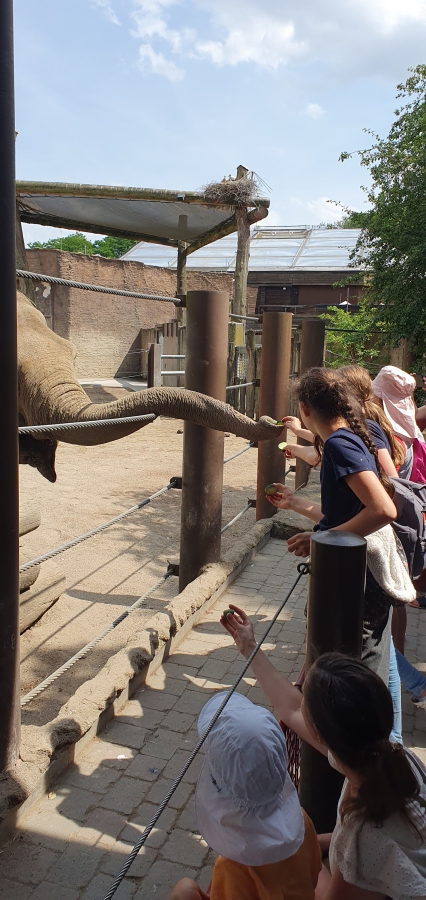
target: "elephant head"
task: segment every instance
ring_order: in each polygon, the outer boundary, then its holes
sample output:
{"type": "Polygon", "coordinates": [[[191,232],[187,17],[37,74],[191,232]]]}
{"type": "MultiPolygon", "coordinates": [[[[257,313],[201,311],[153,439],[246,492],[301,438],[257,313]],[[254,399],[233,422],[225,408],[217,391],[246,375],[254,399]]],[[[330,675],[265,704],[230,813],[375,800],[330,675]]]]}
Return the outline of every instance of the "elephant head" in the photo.
{"type": "MultiPolygon", "coordinates": [[[[73,345],[50,330],[43,316],[22,293],[18,292],[18,381],[20,422],[26,425],[58,424],[78,421],[105,420],[105,426],[55,432],[56,439],[72,444],[95,445],[113,441],[133,433],[148,423],[110,424],[113,419],[150,413],[185,420],[220,431],[227,431],[251,441],[272,440],[280,435],[282,426],[265,416],[256,422],[242,415],[227,404],[196,392],[174,387],[153,388],[132,393],[122,399],[105,403],[92,403],[76,378],[73,365],[75,354],[73,345]]],[[[35,465],[43,475],[51,481],[55,481],[54,460],[56,441],[32,438],[20,444],[20,461],[35,465]]]]}

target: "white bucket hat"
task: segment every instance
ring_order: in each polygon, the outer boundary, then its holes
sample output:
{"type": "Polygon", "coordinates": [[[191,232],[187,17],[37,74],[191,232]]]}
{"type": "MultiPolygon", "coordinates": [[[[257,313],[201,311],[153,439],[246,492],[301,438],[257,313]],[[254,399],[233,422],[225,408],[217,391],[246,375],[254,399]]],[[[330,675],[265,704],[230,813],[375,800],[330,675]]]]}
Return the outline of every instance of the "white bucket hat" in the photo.
{"type": "MultiPolygon", "coordinates": [[[[211,848],[224,857],[248,866],[261,866],[285,860],[296,852],[304,841],[305,825],[297,793],[287,771],[287,751],[283,732],[275,719],[266,709],[255,705],[245,697],[237,693],[231,697],[205,742],[206,758],[201,771],[195,795],[195,810],[198,829],[211,848]]],[[[198,732],[201,737],[227,693],[221,692],[208,701],[201,712],[198,722],[198,732]]]]}

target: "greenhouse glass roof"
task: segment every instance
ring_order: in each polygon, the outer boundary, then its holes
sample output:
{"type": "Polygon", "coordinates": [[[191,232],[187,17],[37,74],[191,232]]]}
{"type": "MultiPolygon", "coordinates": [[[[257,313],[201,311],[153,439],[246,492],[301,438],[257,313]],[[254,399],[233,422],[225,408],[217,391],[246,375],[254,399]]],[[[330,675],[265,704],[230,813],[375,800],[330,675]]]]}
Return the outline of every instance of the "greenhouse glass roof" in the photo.
{"type": "MultiPolygon", "coordinates": [[[[359,229],[331,229],[299,227],[270,227],[254,226],[251,235],[249,271],[286,270],[340,271],[349,268],[351,251],[353,251],[360,233],[359,229]]],[[[224,237],[188,255],[186,267],[198,270],[234,272],[237,241],[236,234],[224,237]]],[[[176,252],[171,248],[158,247],[141,242],[125,254],[124,259],[142,262],[146,264],[172,268],[176,268],[176,252]]]]}

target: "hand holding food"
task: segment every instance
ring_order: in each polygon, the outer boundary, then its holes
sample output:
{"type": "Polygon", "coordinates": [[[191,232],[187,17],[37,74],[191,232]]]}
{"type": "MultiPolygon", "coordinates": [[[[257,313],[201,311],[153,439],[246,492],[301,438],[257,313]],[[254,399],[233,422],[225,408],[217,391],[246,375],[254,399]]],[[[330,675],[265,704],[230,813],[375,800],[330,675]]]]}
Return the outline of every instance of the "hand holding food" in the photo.
{"type": "Polygon", "coordinates": [[[231,636],[235,642],[238,649],[246,659],[249,657],[256,645],[253,626],[244,611],[231,603],[229,611],[233,614],[221,617],[221,623],[231,636]]]}
{"type": "Polygon", "coordinates": [[[277,483],[265,486],[265,494],[269,502],[276,507],[280,509],[291,509],[291,503],[293,496],[293,492],[283,484],[277,483]]]}

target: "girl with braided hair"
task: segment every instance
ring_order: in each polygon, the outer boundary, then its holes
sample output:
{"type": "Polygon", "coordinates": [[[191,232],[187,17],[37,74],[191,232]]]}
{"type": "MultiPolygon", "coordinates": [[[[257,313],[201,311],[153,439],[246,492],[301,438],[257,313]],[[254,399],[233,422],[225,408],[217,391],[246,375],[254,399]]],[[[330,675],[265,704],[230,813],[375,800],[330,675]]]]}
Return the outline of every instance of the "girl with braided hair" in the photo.
{"type": "MultiPolygon", "coordinates": [[[[276,508],[292,510],[315,521],[315,531],[332,529],[350,532],[366,537],[388,525],[398,515],[393,500],[394,488],[378,459],[378,452],[366,424],[362,406],[338,371],[322,368],[310,368],[296,383],[295,389],[303,425],[315,435],[314,444],[322,458],[321,475],[321,506],[310,502],[283,485],[278,484],[278,493],[267,498],[276,508]]],[[[364,609],[363,646],[362,659],[388,683],[389,674],[390,634],[390,614],[392,599],[380,586],[368,568],[364,609]]],[[[311,532],[304,532],[289,539],[287,548],[297,556],[309,555],[311,532]]]]}

